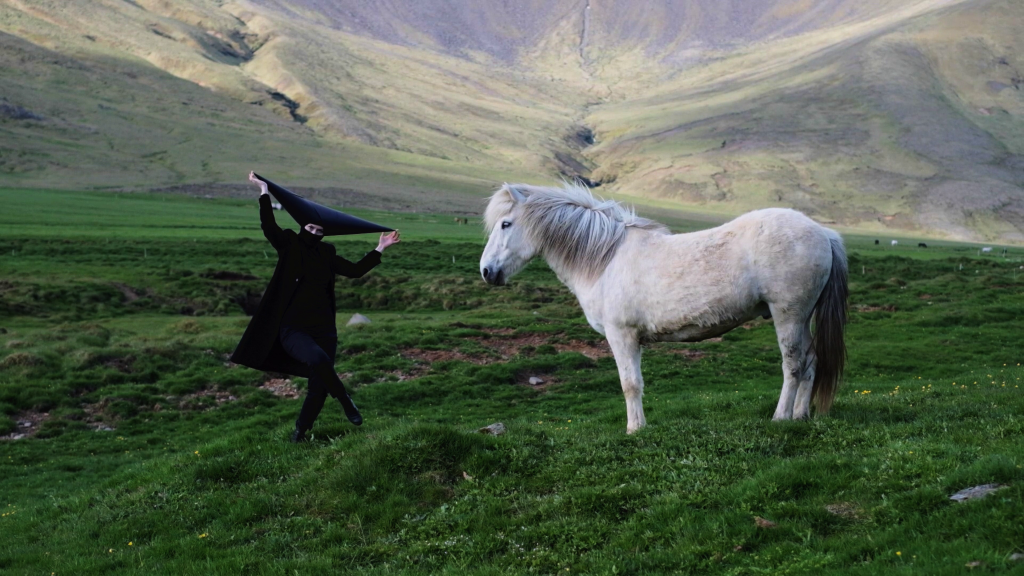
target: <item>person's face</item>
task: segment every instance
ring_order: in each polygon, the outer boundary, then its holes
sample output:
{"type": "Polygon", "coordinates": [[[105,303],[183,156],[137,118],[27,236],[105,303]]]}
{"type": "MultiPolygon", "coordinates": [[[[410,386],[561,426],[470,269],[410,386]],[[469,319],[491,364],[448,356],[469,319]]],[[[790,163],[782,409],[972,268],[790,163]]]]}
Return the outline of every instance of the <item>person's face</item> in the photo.
{"type": "Polygon", "coordinates": [[[323,236],[323,228],[318,225],[310,223],[303,228],[310,233],[317,236],[323,236]]]}

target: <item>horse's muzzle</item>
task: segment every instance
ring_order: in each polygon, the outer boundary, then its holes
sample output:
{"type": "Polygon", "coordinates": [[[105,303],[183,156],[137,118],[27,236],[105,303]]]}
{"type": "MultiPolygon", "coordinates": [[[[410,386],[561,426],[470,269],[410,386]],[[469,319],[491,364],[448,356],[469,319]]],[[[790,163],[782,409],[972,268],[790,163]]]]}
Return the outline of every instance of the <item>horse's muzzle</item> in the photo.
{"type": "Polygon", "coordinates": [[[501,286],[505,284],[505,277],[500,269],[496,270],[485,266],[481,271],[481,274],[483,278],[488,284],[501,286]]]}

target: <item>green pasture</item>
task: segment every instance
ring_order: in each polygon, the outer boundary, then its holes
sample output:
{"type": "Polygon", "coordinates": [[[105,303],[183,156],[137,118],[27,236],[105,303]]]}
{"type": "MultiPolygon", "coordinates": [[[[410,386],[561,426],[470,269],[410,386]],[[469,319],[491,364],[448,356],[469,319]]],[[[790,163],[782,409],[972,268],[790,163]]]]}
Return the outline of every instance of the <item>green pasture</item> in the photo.
{"type": "MultiPolygon", "coordinates": [[[[0,202],[5,208],[0,214],[0,229],[5,238],[29,238],[50,237],[70,240],[82,238],[142,242],[154,239],[194,240],[263,239],[259,224],[258,188],[253,187],[252,200],[214,199],[181,194],[82,192],[47,190],[0,189],[0,202]]],[[[400,229],[405,237],[417,238],[479,240],[484,236],[479,227],[458,223],[452,215],[405,213],[383,213],[369,210],[345,209],[350,213],[400,229]]],[[[283,227],[298,228],[287,213],[278,211],[278,223],[283,227]]],[[[362,236],[371,250],[376,238],[362,236]]]]}
{"type": "MultiPolygon", "coordinates": [[[[542,262],[534,262],[507,288],[486,287],[476,271],[484,237],[478,225],[431,214],[355,212],[402,229],[404,238],[366,278],[338,281],[339,351],[336,362],[367,422],[355,428],[329,402],[308,445],[287,442],[301,400],[276,395],[268,382],[280,378],[232,365],[226,360],[247,322],[242,306],[258,297],[273,270],[274,255],[259,232],[257,203],[183,196],[4,190],[0,215],[0,435],[10,439],[32,421],[27,438],[0,440],[0,570],[5,574],[581,574],[879,574],[1020,573],[1024,566],[1010,557],[1024,551],[1024,273],[1021,248],[981,255],[976,245],[902,239],[896,248],[871,236],[848,236],[852,290],[848,372],[832,412],[807,422],[775,423],[770,420],[781,384],[780,358],[771,322],[753,322],[712,343],[651,345],[644,353],[648,428],[629,436],[615,366],[569,293],[542,262]],[[961,489],[990,482],[1007,486],[983,499],[955,504],[948,497],[961,489]],[[475,432],[496,421],[509,427],[499,438],[475,432]],[[354,311],[371,317],[370,326],[343,327],[354,311]]],[[[371,236],[337,239],[339,253],[355,260],[376,244],[371,236]]],[[[680,231],[699,225],[682,219],[671,224],[680,231]]]]}

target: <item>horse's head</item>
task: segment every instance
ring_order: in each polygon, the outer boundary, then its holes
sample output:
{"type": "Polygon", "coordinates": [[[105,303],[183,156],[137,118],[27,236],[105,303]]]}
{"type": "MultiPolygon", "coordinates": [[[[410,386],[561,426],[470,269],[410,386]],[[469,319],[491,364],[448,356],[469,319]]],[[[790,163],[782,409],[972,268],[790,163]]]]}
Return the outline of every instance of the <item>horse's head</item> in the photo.
{"type": "Polygon", "coordinates": [[[489,238],[481,258],[480,269],[483,279],[491,285],[504,285],[506,281],[520,271],[539,251],[531,236],[524,228],[521,217],[527,197],[522,190],[513,185],[505,184],[491,197],[485,213],[485,225],[489,234],[489,238]]]}

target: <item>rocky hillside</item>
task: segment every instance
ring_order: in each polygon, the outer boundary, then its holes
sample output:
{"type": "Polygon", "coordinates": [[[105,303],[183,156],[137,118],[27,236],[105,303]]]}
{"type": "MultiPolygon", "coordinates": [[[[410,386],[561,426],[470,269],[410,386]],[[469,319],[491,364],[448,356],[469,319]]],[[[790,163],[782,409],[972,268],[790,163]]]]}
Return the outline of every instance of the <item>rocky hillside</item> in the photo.
{"type": "Polygon", "coordinates": [[[478,211],[480,198],[497,182],[579,176],[637,201],[725,215],[770,204],[797,207],[826,222],[865,229],[889,229],[975,240],[1024,241],[1024,32],[1024,5],[1010,0],[827,0],[724,1],[662,0],[640,4],[618,0],[490,1],[444,0],[361,2],[354,0],[135,0],[130,2],[39,0],[0,0],[0,186],[155,188],[188,186],[213,193],[245,193],[233,187],[251,166],[313,189],[339,203],[375,201],[394,207],[478,211]]]}

